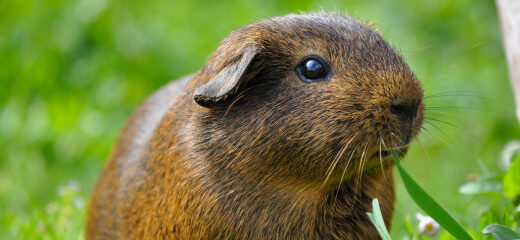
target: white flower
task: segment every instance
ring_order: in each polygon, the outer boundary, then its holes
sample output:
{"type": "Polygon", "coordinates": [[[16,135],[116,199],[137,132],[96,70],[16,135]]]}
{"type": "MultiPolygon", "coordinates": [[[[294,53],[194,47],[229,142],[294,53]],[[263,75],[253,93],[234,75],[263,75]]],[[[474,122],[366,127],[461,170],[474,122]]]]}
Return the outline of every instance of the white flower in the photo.
{"type": "Polygon", "coordinates": [[[79,197],[75,197],[73,201],[74,206],[79,209],[83,208],[84,204],[84,203],[83,199],[79,197]]]}
{"type": "Polygon", "coordinates": [[[72,180],[67,185],[63,185],[58,187],[58,195],[62,197],[69,195],[73,195],[74,194],[78,191],[79,185],[76,181],[72,180]]]}
{"type": "Polygon", "coordinates": [[[419,221],[418,229],[419,227],[419,233],[424,235],[433,236],[439,231],[440,227],[440,226],[435,220],[428,216],[424,216],[420,213],[416,213],[416,217],[419,221]]]}
{"type": "Polygon", "coordinates": [[[78,190],[79,186],[78,182],[74,180],[73,180],[68,183],[68,187],[71,191],[76,192],[78,190]]]}

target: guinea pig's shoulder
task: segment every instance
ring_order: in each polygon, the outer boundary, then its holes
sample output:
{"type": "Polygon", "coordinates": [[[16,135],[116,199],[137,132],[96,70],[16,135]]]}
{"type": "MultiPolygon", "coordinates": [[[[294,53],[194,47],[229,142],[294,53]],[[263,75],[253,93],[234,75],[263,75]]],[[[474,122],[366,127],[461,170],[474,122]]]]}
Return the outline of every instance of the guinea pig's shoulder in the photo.
{"type": "Polygon", "coordinates": [[[132,142],[124,144],[126,146],[130,145],[134,147],[140,147],[147,144],[152,136],[154,131],[168,110],[178,99],[187,85],[194,75],[192,74],[171,81],[159,89],[151,95],[132,113],[123,130],[122,135],[126,139],[132,139],[132,142]]]}
{"type": "Polygon", "coordinates": [[[147,105],[149,104],[154,107],[161,108],[157,111],[164,113],[168,108],[170,106],[174,103],[181,94],[188,84],[193,78],[196,74],[190,74],[177,79],[171,81],[164,86],[159,89],[154,93],[147,98],[143,105],[147,105]]]}

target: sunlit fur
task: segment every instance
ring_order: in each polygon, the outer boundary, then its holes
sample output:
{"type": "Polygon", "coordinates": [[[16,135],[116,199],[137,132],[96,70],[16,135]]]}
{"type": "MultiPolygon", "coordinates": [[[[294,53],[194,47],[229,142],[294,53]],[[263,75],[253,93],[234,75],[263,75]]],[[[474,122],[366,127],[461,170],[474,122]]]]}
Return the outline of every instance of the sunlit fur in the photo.
{"type": "Polygon", "coordinates": [[[394,185],[390,158],[379,155],[382,149],[399,148],[401,155],[405,154],[409,140],[417,135],[423,120],[423,92],[419,82],[404,61],[379,34],[358,21],[349,17],[321,14],[291,15],[269,19],[246,26],[230,34],[221,44],[204,67],[193,76],[185,77],[187,87],[171,84],[145,102],[131,117],[120,137],[93,194],[86,231],[86,239],[378,239],[378,234],[365,212],[371,211],[371,198],[379,199],[385,223],[390,227],[394,198],[394,185]],[[249,46],[260,49],[235,93],[224,102],[208,107],[201,106],[192,99],[195,89],[210,81],[219,71],[240,58],[242,52],[249,46]],[[305,84],[296,76],[295,67],[307,55],[318,55],[330,66],[331,80],[305,84]],[[412,120],[404,124],[389,110],[392,104],[412,106],[416,111],[412,120]]]}

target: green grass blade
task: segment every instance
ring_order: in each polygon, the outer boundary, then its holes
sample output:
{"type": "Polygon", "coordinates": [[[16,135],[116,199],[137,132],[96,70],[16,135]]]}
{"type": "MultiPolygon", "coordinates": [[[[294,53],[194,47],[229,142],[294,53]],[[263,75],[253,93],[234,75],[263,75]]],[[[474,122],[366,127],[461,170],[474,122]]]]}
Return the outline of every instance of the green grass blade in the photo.
{"type": "Polygon", "coordinates": [[[520,156],[517,156],[513,161],[509,169],[506,173],[503,179],[503,187],[505,195],[511,198],[515,197],[520,194],[520,156]]]}
{"type": "Polygon", "coordinates": [[[509,240],[520,239],[520,234],[505,226],[497,224],[492,224],[483,229],[482,232],[484,234],[492,234],[495,238],[497,240],[509,240]]]}
{"type": "Polygon", "coordinates": [[[391,240],[391,238],[388,232],[381,213],[377,198],[375,198],[372,203],[373,207],[373,213],[367,212],[367,214],[374,225],[375,225],[378,232],[383,240],[391,240]]]}
{"type": "Polygon", "coordinates": [[[401,177],[404,183],[406,189],[409,194],[419,207],[434,219],[445,229],[456,238],[459,240],[470,240],[472,239],[468,233],[434,200],[412,179],[400,164],[400,159],[395,150],[392,150],[392,155],[397,166],[401,177]]]}

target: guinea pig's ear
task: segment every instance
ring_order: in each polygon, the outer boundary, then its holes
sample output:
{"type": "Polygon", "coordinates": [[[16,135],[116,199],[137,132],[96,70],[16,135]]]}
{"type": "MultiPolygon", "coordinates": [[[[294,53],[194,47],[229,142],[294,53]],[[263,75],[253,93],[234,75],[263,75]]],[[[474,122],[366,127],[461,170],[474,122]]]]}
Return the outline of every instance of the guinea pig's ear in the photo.
{"type": "MultiPolygon", "coordinates": [[[[260,48],[256,46],[249,46],[244,48],[243,52],[235,61],[223,68],[211,79],[204,85],[195,90],[194,99],[199,105],[206,107],[211,107],[216,104],[224,102],[230,99],[235,94],[238,87],[254,74],[246,74],[247,70],[255,56],[260,52],[260,48]]],[[[258,69],[251,69],[256,73],[258,69]]]]}

